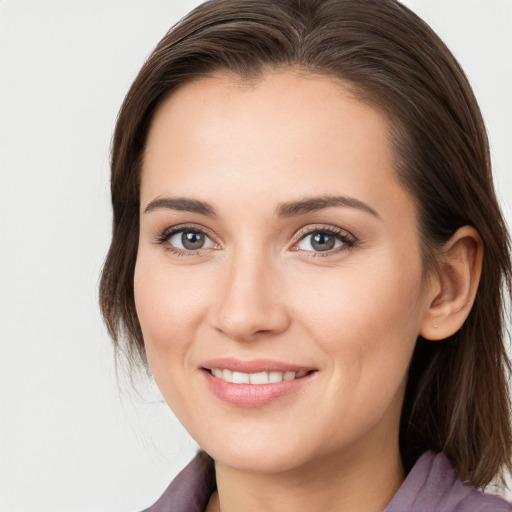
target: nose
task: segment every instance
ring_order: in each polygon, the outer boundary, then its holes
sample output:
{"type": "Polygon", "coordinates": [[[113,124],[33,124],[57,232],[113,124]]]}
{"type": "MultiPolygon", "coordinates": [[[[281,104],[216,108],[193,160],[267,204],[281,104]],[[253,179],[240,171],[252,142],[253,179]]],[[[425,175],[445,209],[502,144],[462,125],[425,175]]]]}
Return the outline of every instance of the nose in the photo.
{"type": "Polygon", "coordinates": [[[269,336],[279,334],[288,328],[290,321],[286,306],[283,302],[283,278],[279,276],[279,271],[275,268],[263,257],[239,255],[236,259],[234,256],[226,266],[224,275],[219,284],[219,299],[212,311],[212,319],[214,327],[228,337],[238,341],[250,341],[265,335],[269,336]]]}

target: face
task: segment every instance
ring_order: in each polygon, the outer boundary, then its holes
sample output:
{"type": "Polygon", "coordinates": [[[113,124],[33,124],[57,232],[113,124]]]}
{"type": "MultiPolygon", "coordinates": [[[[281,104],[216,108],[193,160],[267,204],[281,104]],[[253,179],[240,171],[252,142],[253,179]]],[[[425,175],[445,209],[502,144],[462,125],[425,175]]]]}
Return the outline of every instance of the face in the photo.
{"type": "Polygon", "coordinates": [[[190,83],[171,95],[159,108],[149,134],[141,181],[140,239],[134,280],[136,306],[144,337],[150,369],[165,399],[190,434],[218,462],[234,468],[263,472],[284,471],[327,456],[371,452],[396,443],[408,365],[428,304],[423,277],[417,221],[413,200],[396,178],[386,121],[378,112],[355,99],[342,85],[324,77],[306,77],[287,71],[270,73],[254,85],[245,84],[225,74],[190,83]]]}

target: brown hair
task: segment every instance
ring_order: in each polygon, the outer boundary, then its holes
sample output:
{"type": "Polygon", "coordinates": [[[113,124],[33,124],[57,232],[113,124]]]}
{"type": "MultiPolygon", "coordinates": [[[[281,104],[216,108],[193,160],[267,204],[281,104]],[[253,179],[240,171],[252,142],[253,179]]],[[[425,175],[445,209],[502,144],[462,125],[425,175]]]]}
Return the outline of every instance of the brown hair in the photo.
{"type": "Polygon", "coordinates": [[[506,467],[510,468],[511,440],[507,378],[510,368],[504,344],[504,298],[510,289],[511,271],[508,236],[493,188],[488,142],[482,117],[468,81],[452,54],[427,24],[395,0],[212,0],[195,9],[165,36],[143,66],[126,97],[119,115],[113,141],[111,186],[113,210],[113,238],[101,277],[100,294],[101,310],[117,350],[124,351],[132,363],[146,365],[144,343],[134,304],[133,278],[137,251],[139,220],[139,187],[142,158],[149,127],[156,110],[166,96],[183,84],[223,69],[246,79],[258,78],[268,68],[286,67],[337,78],[354,88],[361,98],[384,111],[391,124],[399,177],[416,199],[426,267],[431,267],[431,256],[460,226],[471,225],[480,233],[484,247],[483,271],[476,301],[463,327],[448,340],[433,343],[419,338],[411,364],[400,433],[402,457],[407,468],[423,450],[443,451],[454,465],[462,479],[483,487],[506,467]]]}

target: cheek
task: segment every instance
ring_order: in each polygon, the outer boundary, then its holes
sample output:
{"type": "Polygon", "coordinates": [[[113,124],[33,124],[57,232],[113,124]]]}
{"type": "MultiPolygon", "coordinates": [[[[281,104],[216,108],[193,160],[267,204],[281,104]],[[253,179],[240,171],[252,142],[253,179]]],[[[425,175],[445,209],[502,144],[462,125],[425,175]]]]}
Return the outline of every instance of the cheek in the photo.
{"type": "Polygon", "coordinates": [[[186,424],[190,413],[188,402],[193,399],[194,391],[187,386],[187,381],[182,377],[195,371],[192,362],[193,341],[197,338],[197,332],[203,320],[206,309],[204,302],[208,295],[204,280],[198,275],[197,270],[191,272],[183,269],[170,268],[165,259],[140,250],[137,261],[134,276],[134,292],[136,309],[143,335],[147,359],[153,377],[165,400],[178,417],[186,424]]]}
{"type": "Polygon", "coordinates": [[[410,313],[419,309],[421,301],[421,286],[422,282],[421,269],[405,269],[394,262],[388,266],[383,262],[378,266],[387,269],[383,273],[377,268],[366,267],[357,269],[343,268],[326,273],[318,272],[311,274],[311,279],[302,278],[294,292],[302,309],[310,312],[307,317],[321,326],[339,326],[340,322],[349,322],[353,327],[357,326],[363,331],[371,330],[373,326],[381,326],[385,331],[396,325],[396,320],[400,318],[399,327],[410,318],[410,313]]]}
{"type": "Polygon", "coordinates": [[[151,369],[157,379],[158,365],[179,364],[184,363],[183,357],[176,357],[186,353],[188,347],[191,343],[194,333],[200,324],[204,315],[205,307],[204,301],[208,294],[204,286],[199,286],[201,279],[197,274],[197,270],[177,271],[164,263],[157,261],[148,256],[142,251],[139,255],[137,260],[134,277],[134,292],[136,309],[143,334],[146,350],[151,369]]]}
{"type": "Polygon", "coordinates": [[[300,282],[300,289],[295,289],[295,296],[301,297],[300,310],[294,315],[317,341],[325,352],[331,355],[332,365],[338,368],[341,378],[347,377],[350,386],[357,386],[361,383],[375,385],[379,379],[381,383],[388,382],[391,390],[402,378],[406,371],[418,336],[422,313],[422,274],[421,263],[410,264],[393,254],[382,254],[376,264],[340,267],[324,274],[319,273],[309,278],[303,277],[300,282]]]}

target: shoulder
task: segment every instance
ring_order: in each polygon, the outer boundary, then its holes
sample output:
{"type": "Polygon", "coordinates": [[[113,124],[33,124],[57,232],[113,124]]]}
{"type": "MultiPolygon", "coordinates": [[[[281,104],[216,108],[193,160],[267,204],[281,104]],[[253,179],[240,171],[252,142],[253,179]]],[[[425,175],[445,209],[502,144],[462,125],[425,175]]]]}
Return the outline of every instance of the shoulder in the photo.
{"type": "Polygon", "coordinates": [[[498,496],[483,492],[472,486],[463,483],[458,477],[453,467],[443,454],[436,454],[432,452],[427,452],[421,456],[409,474],[401,487],[384,512],[512,512],[512,505],[498,496]]]}
{"type": "Polygon", "coordinates": [[[142,512],[203,512],[207,505],[210,497],[215,488],[215,480],[214,465],[212,460],[205,452],[199,452],[196,456],[176,477],[158,500],[150,507],[142,512]]]}

